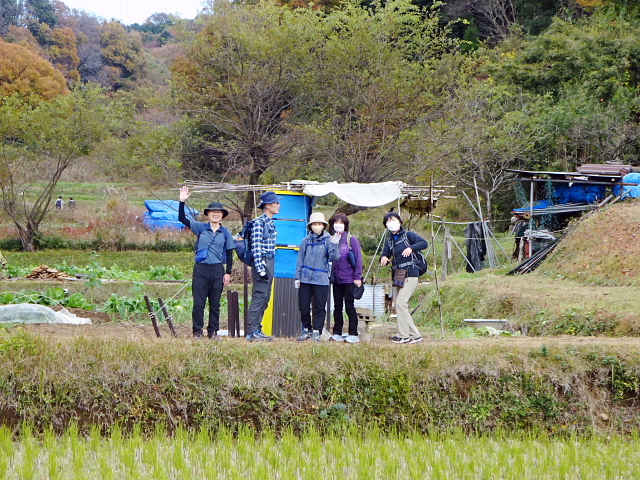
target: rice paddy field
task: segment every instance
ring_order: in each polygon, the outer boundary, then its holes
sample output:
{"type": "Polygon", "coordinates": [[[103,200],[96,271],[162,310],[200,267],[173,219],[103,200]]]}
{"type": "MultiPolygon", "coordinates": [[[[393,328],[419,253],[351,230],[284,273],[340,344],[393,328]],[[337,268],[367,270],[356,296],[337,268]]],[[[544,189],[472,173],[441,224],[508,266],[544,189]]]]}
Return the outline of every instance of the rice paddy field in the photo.
{"type": "Polygon", "coordinates": [[[543,434],[519,437],[505,433],[488,436],[467,436],[461,432],[430,436],[418,433],[401,435],[373,430],[363,433],[352,429],[321,434],[312,430],[300,435],[285,432],[279,435],[266,430],[259,434],[247,429],[234,434],[229,431],[218,431],[215,436],[204,430],[194,433],[179,430],[169,437],[161,430],[150,436],[135,433],[125,436],[116,428],[108,438],[95,431],[87,437],[79,436],[77,429],[71,428],[61,437],[49,432],[37,439],[26,429],[17,441],[9,430],[3,427],[0,431],[0,479],[99,480],[106,479],[306,479],[500,479],[635,479],[640,477],[640,444],[636,437],[578,437],[553,438],[543,434]]]}

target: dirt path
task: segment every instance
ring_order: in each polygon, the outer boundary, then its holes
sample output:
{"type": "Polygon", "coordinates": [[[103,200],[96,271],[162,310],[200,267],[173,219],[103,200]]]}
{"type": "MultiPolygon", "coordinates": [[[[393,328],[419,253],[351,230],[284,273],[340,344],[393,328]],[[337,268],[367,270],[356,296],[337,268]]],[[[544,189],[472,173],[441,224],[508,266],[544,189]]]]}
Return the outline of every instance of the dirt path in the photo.
{"type": "MultiPolygon", "coordinates": [[[[535,349],[543,346],[564,345],[612,347],[619,346],[640,348],[640,338],[634,337],[613,338],[609,337],[584,337],[568,336],[546,337],[482,337],[462,339],[441,339],[425,336],[425,342],[413,345],[395,345],[389,339],[389,333],[393,331],[393,324],[383,324],[373,331],[372,345],[385,346],[391,346],[399,348],[417,348],[437,345],[447,347],[513,347],[527,349],[535,349]]],[[[27,331],[44,336],[54,341],[82,337],[107,340],[147,341],[165,342],[174,340],[165,324],[161,324],[161,330],[162,338],[156,338],[152,325],[123,322],[104,322],[91,325],[60,325],[44,324],[24,325],[19,327],[27,331]]],[[[175,327],[179,336],[178,341],[191,341],[191,326],[182,324],[175,327]]],[[[281,344],[294,343],[296,339],[286,338],[276,338],[275,343],[281,344]]],[[[220,341],[229,342],[245,342],[244,338],[225,337],[220,341]]],[[[337,346],[344,345],[332,343],[337,346]]]]}

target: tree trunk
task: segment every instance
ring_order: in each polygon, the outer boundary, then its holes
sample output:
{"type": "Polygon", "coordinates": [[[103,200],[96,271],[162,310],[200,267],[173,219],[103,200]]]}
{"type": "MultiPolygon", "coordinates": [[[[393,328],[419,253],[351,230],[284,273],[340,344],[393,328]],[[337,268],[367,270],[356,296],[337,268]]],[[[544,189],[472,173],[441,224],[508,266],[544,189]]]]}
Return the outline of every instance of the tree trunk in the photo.
{"type": "Polygon", "coordinates": [[[484,190],[483,192],[485,196],[485,201],[486,203],[484,215],[487,220],[491,222],[492,220],[492,207],[491,192],[488,190],[484,190]]]}
{"type": "Polygon", "coordinates": [[[337,207],[334,213],[334,215],[340,213],[342,213],[348,216],[367,209],[370,207],[367,207],[357,206],[345,203],[337,207]]]}
{"type": "MultiPolygon", "coordinates": [[[[249,191],[246,195],[243,211],[245,218],[253,218],[255,202],[258,198],[253,191],[249,191]]],[[[249,185],[257,185],[259,181],[260,177],[265,170],[265,168],[260,167],[256,166],[261,163],[254,161],[254,165],[253,170],[249,178],[249,185]]]]}
{"type": "Polygon", "coordinates": [[[19,227],[18,231],[23,250],[23,251],[28,252],[35,252],[35,233],[26,229],[20,228],[19,227]]]}

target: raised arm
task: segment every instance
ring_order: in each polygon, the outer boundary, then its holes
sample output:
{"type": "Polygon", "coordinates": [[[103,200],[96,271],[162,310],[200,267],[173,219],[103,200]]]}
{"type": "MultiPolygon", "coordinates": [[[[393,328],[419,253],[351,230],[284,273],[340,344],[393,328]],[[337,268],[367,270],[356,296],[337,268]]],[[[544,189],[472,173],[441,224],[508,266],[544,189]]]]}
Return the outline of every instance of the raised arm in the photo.
{"type": "Polygon", "coordinates": [[[186,217],[185,210],[185,203],[188,198],[190,198],[191,194],[188,186],[182,186],[180,190],[179,198],[180,204],[179,202],[178,220],[187,227],[191,229],[191,224],[190,220],[186,217]]]}

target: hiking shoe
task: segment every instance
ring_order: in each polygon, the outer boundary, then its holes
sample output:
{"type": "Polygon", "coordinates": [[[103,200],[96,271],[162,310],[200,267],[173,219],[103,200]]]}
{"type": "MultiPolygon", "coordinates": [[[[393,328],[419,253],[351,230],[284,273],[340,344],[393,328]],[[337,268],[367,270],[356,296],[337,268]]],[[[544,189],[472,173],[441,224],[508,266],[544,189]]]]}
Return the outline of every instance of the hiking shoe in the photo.
{"type": "Polygon", "coordinates": [[[394,342],[392,343],[401,344],[405,344],[410,343],[411,339],[412,338],[404,337],[399,337],[395,340],[391,340],[394,342]]]}
{"type": "Polygon", "coordinates": [[[350,335],[345,338],[345,342],[350,343],[359,343],[360,341],[358,336],[352,335],[350,335]]]}
{"type": "Polygon", "coordinates": [[[263,333],[259,331],[258,331],[251,333],[246,336],[246,340],[251,342],[262,341],[269,341],[273,340],[273,337],[268,336],[263,333]]]}
{"type": "Polygon", "coordinates": [[[332,335],[330,339],[337,342],[342,342],[345,340],[343,336],[341,335],[336,334],[332,335]]]}
{"type": "Polygon", "coordinates": [[[321,340],[321,332],[317,332],[313,331],[315,332],[311,332],[310,337],[313,341],[318,342],[322,341],[321,340]]]}
{"type": "Polygon", "coordinates": [[[420,337],[415,337],[411,338],[409,342],[408,343],[412,344],[421,342],[423,341],[423,337],[419,336],[420,337]]]}
{"type": "Polygon", "coordinates": [[[311,338],[312,332],[305,329],[303,329],[301,333],[297,338],[296,340],[299,341],[304,341],[310,338],[311,338]]]}
{"type": "Polygon", "coordinates": [[[273,341],[274,337],[273,336],[269,336],[263,333],[262,330],[257,330],[259,331],[254,332],[254,337],[255,337],[260,341],[273,341]]]}

